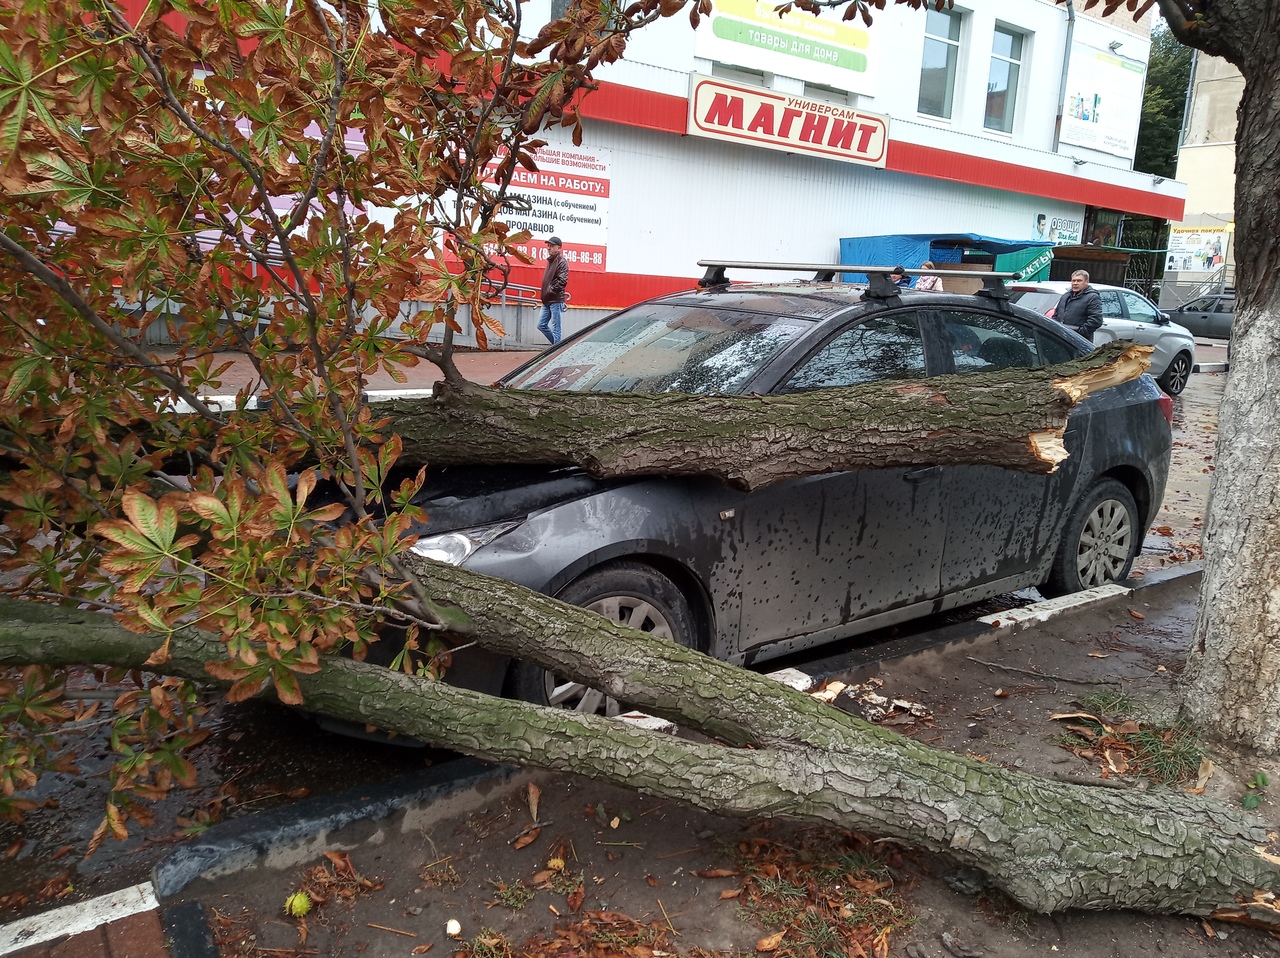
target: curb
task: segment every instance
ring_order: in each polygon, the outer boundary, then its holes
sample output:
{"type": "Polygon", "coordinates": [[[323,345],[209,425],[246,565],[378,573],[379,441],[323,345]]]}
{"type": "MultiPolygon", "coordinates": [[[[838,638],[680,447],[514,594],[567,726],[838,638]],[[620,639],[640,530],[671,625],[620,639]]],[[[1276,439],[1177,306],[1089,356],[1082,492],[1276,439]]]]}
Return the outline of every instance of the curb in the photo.
{"type": "Polygon", "coordinates": [[[1193,366],[1192,373],[1217,373],[1229,371],[1230,366],[1230,362],[1209,362],[1207,363],[1198,363],[1193,366]]]}
{"type": "Polygon", "coordinates": [[[919,636],[893,640],[876,647],[884,652],[873,659],[849,666],[810,675],[793,670],[787,670],[792,681],[802,676],[808,679],[808,687],[800,690],[820,687],[823,683],[837,680],[848,683],[862,681],[883,663],[919,652],[926,648],[937,649],[982,637],[1019,632],[1034,628],[1062,615],[1105,604],[1118,598],[1201,575],[1204,562],[1197,560],[1149,573],[1141,577],[1052,599],[944,627],[929,633],[930,640],[922,643],[919,636]]]}
{"type": "Polygon", "coordinates": [[[439,803],[471,788],[504,783],[521,771],[513,766],[497,766],[467,757],[442,768],[427,769],[370,786],[359,786],[213,826],[198,842],[174,852],[155,866],[151,875],[156,897],[162,901],[178,894],[191,882],[202,876],[217,877],[258,865],[266,858],[275,858],[283,868],[293,861],[306,860],[333,846],[325,839],[332,833],[356,822],[375,822],[413,806],[439,803]]]}

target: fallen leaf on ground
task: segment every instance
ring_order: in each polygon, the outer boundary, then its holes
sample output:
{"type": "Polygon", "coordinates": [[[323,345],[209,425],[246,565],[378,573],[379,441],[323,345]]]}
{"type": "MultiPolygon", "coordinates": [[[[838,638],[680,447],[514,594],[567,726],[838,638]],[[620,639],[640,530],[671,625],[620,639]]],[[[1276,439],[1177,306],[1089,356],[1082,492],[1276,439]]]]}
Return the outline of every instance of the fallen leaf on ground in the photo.
{"type": "Polygon", "coordinates": [[[1130,616],[1138,620],[1144,620],[1146,615],[1130,608],[1129,612],[1130,616]]]}
{"type": "Polygon", "coordinates": [[[539,787],[534,783],[530,782],[527,788],[527,802],[532,820],[536,822],[538,817],[538,811],[541,791],[539,787]]]}
{"type": "Polygon", "coordinates": [[[1111,657],[1108,653],[1095,652],[1091,652],[1087,654],[1092,658],[1103,659],[1111,657]]]}
{"type": "Polygon", "coordinates": [[[425,944],[419,945],[412,950],[411,954],[416,955],[426,954],[433,947],[433,943],[429,943],[425,944]]]}
{"type": "Polygon", "coordinates": [[[542,828],[535,828],[530,831],[520,836],[513,842],[514,848],[521,849],[529,845],[539,837],[542,828]]]}
{"type": "Polygon", "coordinates": [[[733,889],[725,889],[720,892],[719,897],[722,900],[732,899],[740,896],[743,889],[739,888],[733,889]]]}
{"type": "Polygon", "coordinates": [[[779,947],[786,932],[779,932],[758,940],[755,947],[757,951],[766,952],[773,952],[779,947]]]}
{"type": "Polygon", "coordinates": [[[738,875],[738,871],[734,869],[720,868],[714,869],[696,870],[691,873],[697,877],[708,878],[720,878],[733,877],[738,875]]]}

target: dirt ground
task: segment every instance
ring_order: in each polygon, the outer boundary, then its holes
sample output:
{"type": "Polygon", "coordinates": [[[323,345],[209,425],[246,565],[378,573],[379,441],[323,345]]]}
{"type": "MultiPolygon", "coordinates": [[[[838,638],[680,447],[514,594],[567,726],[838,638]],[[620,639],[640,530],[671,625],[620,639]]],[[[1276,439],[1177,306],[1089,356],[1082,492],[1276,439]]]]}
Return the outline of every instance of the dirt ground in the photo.
{"type": "MultiPolygon", "coordinates": [[[[1260,956],[1280,953],[1280,943],[1261,931],[1191,918],[1119,913],[1029,914],[943,858],[822,829],[734,820],[565,775],[523,774],[488,792],[462,796],[462,808],[413,812],[383,826],[353,826],[328,838],[334,856],[196,881],[177,900],[201,900],[224,956],[467,954],[477,956],[821,955],[996,956],[1260,956]],[[285,899],[302,888],[327,899],[302,920],[285,916],[285,899]],[[841,863],[834,873],[808,870],[805,863],[841,863]],[[530,782],[539,790],[536,832],[530,802],[530,782]],[[446,934],[449,921],[458,922],[458,938],[446,934]]],[[[1173,722],[1178,678],[1193,620],[1199,576],[1192,574],[1017,632],[1000,630],[870,667],[850,680],[917,704],[922,715],[893,711],[884,723],[919,740],[1041,776],[1111,783],[1111,787],[1159,789],[1139,774],[1116,774],[1090,750],[1063,748],[1064,724],[1050,715],[1080,710],[1100,693],[1124,693],[1123,716],[1146,728],[1173,722]]],[[[1280,767],[1209,749],[1215,767],[1205,794],[1237,806],[1257,772],[1269,773],[1280,798],[1280,767]]],[[[1276,825],[1280,810],[1263,789],[1257,813],[1276,825]]]]}

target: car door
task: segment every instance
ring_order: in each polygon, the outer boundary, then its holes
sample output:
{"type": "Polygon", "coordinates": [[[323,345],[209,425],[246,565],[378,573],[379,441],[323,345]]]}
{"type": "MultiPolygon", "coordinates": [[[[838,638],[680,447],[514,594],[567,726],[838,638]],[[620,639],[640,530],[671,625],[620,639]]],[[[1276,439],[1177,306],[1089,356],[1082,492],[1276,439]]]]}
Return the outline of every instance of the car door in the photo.
{"type": "Polygon", "coordinates": [[[1187,303],[1177,309],[1173,314],[1175,321],[1184,326],[1195,335],[1200,336],[1212,335],[1209,331],[1212,325],[1212,319],[1219,300],[1218,296],[1203,296],[1187,303]]]}
{"type": "MultiPolygon", "coordinates": [[[[855,620],[936,597],[944,535],[939,468],[927,468],[860,470],[809,477],[772,486],[746,496],[741,505],[741,551],[726,563],[726,569],[737,575],[741,604],[740,647],[744,652],[768,642],[831,630],[834,636],[855,620]]],[[[928,370],[919,318],[913,309],[876,314],[836,331],[796,364],[773,391],[784,394],[884,380],[924,377],[928,370]]]]}
{"type": "Polygon", "coordinates": [[[1138,332],[1126,314],[1119,290],[1111,289],[1098,290],[1101,301],[1104,320],[1103,326],[1096,332],[1093,338],[1095,345],[1102,345],[1109,341],[1122,340],[1139,341],[1138,332]]]}
{"type": "Polygon", "coordinates": [[[1120,291],[1135,332],[1135,341],[1154,348],[1151,359],[1150,373],[1154,376],[1161,376],[1177,354],[1189,346],[1185,334],[1164,322],[1162,314],[1149,300],[1137,293],[1129,290],[1120,291]]]}
{"type": "MultiPolygon", "coordinates": [[[[1036,475],[985,465],[950,465],[942,467],[942,489],[946,518],[946,530],[941,569],[941,590],[944,595],[1031,573],[1043,562],[1067,507],[1076,474],[1078,452],[1083,449],[1089,417],[1072,414],[1063,438],[1070,457],[1050,475],[1036,475]]],[[[931,311],[955,373],[967,375],[1007,368],[1042,366],[1075,358],[1066,343],[1018,318],[974,308],[956,307],[931,311]]]]}
{"type": "Polygon", "coordinates": [[[1222,296],[1217,303],[1215,311],[1207,317],[1208,330],[1205,335],[1215,338],[1230,339],[1234,315],[1234,308],[1235,300],[1234,296],[1222,296]]]}

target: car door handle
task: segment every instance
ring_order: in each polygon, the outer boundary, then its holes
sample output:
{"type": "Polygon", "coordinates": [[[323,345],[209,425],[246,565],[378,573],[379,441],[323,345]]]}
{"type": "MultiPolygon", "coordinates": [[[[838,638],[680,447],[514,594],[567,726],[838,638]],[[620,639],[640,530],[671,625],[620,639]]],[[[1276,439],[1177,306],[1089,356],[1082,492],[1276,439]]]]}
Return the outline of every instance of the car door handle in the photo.
{"type": "Polygon", "coordinates": [[[903,476],[904,480],[910,482],[921,482],[938,476],[941,472],[941,466],[928,466],[907,470],[903,476]]]}

